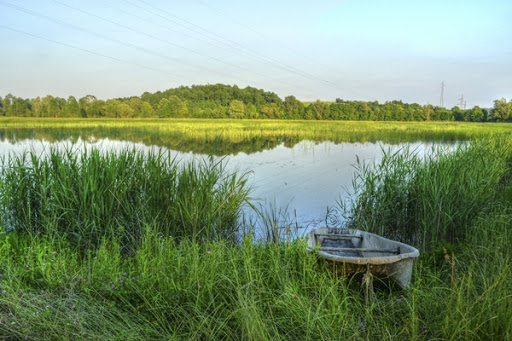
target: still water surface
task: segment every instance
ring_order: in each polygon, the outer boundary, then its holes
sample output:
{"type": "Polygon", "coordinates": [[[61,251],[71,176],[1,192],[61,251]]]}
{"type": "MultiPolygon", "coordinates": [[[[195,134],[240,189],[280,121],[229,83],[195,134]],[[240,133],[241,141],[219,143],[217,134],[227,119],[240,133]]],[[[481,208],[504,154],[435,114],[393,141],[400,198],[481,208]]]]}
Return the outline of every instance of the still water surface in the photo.
{"type": "MultiPolygon", "coordinates": [[[[369,163],[378,163],[382,159],[383,151],[396,151],[407,146],[421,154],[428,153],[432,147],[432,142],[393,145],[382,143],[342,143],[303,141],[289,148],[282,144],[270,149],[248,154],[241,152],[223,157],[228,171],[248,172],[249,184],[253,187],[252,196],[254,205],[263,207],[265,212],[276,215],[279,223],[302,227],[296,233],[302,234],[311,227],[340,224],[342,220],[338,203],[350,197],[357,159],[369,163]]],[[[128,141],[116,141],[106,138],[88,142],[80,138],[72,140],[65,140],[51,143],[43,140],[27,139],[11,142],[7,139],[0,141],[0,156],[5,156],[11,153],[21,153],[28,150],[43,152],[51,147],[70,148],[96,147],[102,150],[117,150],[134,147],[142,151],[161,148],[128,141]]],[[[184,162],[205,158],[206,155],[189,152],[171,151],[171,155],[184,162]]],[[[246,208],[245,213],[248,219],[262,225],[257,216],[251,209],[246,208]]]]}

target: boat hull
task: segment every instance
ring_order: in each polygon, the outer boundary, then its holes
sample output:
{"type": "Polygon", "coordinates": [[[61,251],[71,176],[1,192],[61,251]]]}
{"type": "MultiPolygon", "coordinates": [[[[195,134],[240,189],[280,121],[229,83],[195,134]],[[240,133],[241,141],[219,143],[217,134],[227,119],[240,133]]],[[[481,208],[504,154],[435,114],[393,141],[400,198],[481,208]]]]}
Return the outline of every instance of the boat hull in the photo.
{"type": "Polygon", "coordinates": [[[382,237],[371,233],[354,229],[320,228],[312,231],[308,234],[308,250],[317,250],[319,256],[333,272],[342,275],[351,275],[357,273],[370,273],[377,278],[391,278],[403,288],[409,287],[412,275],[414,261],[419,255],[419,250],[409,245],[382,237]]]}

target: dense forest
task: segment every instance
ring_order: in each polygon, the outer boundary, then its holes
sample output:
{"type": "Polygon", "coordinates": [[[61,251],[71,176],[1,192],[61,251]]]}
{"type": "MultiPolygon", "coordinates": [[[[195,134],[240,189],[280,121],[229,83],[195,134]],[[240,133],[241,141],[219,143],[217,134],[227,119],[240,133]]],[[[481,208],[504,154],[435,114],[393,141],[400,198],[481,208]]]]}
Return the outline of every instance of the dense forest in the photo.
{"type": "Polygon", "coordinates": [[[241,119],[246,118],[328,120],[408,121],[457,121],[480,122],[494,121],[501,122],[512,121],[512,102],[505,99],[495,100],[493,108],[482,108],[478,106],[464,110],[456,106],[450,109],[431,105],[408,104],[401,101],[392,101],[383,103],[358,101],[349,101],[338,98],[333,102],[320,101],[305,103],[292,96],[287,96],[283,100],[274,93],[250,87],[243,88],[227,85],[217,84],[215,85],[194,85],[190,87],[181,87],[153,93],[146,92],[139,97],[122,98],[102,100],[90,95],[77,99],[71,95],[66,99],[48,95],[42,98],[24,99],[9,94],[0,99],[0,116],[35,117],[76,117],[145,118],[228,118],[241,119]]]}

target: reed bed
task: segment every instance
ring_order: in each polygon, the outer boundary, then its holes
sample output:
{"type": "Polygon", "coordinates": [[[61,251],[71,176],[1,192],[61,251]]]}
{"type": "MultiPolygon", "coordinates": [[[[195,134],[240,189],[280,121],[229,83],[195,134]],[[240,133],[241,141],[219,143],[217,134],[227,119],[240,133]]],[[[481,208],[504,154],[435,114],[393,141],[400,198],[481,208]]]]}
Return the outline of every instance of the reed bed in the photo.
{"type": "Polygon", "coordinates": [[[499,201],[503,199],[503,194],[511,179],[512,149],[512,139],[509,135],[502,138],[492,138],[476,140],[460,146],[456,150],[434,147],[432,152],[423,157],[406,148],[394,153],[386,152],[381,163],[376,166],[359,162],[356,167],[356,177],[353,183],[356,195],[351,207],[349,224],[354,227],[364,229],[418,246],[424,251],[435,247],[441,242],[455,243],[463,241],[469,228],[478,217],[492,211],[499,201]]]}
{"type": "Polygon", "coordinates": [[[330,141],[337,143],[346,142],[373,142],[398,143],[424,141],[463,141],[478,137],[501,134],[510,131],[510,124],[501,124],[438,122],[372,122],[350,121],[300,121],[258,120],[152,119],[28,119],[18,118],[14,119],[0,118],[0,135],[11,141],[23,139],[42,139],[52,142],[81,138],[86,141],[102,138],[126,140],[165,147],[180,151],[219,155],[225,155],[243,151],[249,153],[275,147],[282,143],[290,147],[305,139],[317,142],[330,141]]]}
{"type": "MultiPolygon", "coordinates": [[[[213,160],[182,166],[166,154],[142,155],[134,151],[101,154],[94,150],[72,153],[52,151],[44,155],[25,154],[10,158],[1,174],[2,220],[0,226],[0,339],[18,340],[329,340],[512,340],[512,244],[512,158],[511,137],[476,141],[455,150],[437,150],[437,154],[421,158],[413,153],[387,154],[382,164],[373,167],[362,165],[356,182],[360,200],[354,203],[352,223],[385,234],[408,240],[424,249],[415,265],[411,287],[403,291],[372,289],[356,279],[336,277],[309,251],[301,238],[284,242],[272,237],[270,243],[255,242],[249,234],[238,243],[232,243],[231,233],[196,229],[198,235],[185,234],[201,224],[193,216],[202,216],[191,204],[202,207],[200,198],[212,198],[212,193],[201,193],[217,176],[204,181],[197,168],[220,168],[213,160]],[[174,192],[172,206],[146,206],[135,220],[126,207],[159,203],[174,192]],[[189,227],[186,231],[160,222],[168,217],[182,217],[189,227]],[[126,232],[130,228],[137,237],[128,239],[133,247],[126,253],[126,232]],[[72,194],[58,186],[60,181],[67,187],[75,183],[72,194]],[[74,194],[85,200],[93,209],[74,200],[74,194]],[[106,215],[95,204],[113,208],[106,215]],[[18,193],[10,182],[17,181],[20,185],[18,193]],[[193,174],[179,175],[193,166],[193,174]],[[146,190],[135,190],[129,181],[146,190]],[[191,200],[181,203],[179,194],[191,200]],[[377,217],[373,218],[366,210],[373,210],[377,217]],[[159,212],[153,220],[148,212],[159,212]],[[72,233],[85,234],[89,241],[72,233]],[[144,172],[140,178],[133,171],[144,172]],[[63,200],[71,200],[67,207],[63,200]]],[[[244,175],[224,175],[213,187],[221,193],[236,193],[243,188],[244,175]]],[[[282,214],[271,207],[262,217],[272,229],[282,214]]],[[[236,214],[213,226],[228,226],[236,214]]],[[[233,195],[223,195],[217,202],[222,203],[233,195]]],[[[219,220],[217,204],[213,217],[219,220]]],[[[246,191],[239,196],[247,201],[246,191]]]]}
{"type": "Polygon", "coordinates": [[[246,185],[247,176],[225,172],[223,161],[210,158],[181,163],[164,150],[156,150],[145,153],[133,149],[101,152],[97,149],[84,147],[81,151],[71,147],[64,150],[51,149],[39,155],[34,152],[28,152],[18,155],[11,155],[6,159],[0,173],[1,220],[4,229],[36,235],[65,236],[78,245],[86,247],[99,245],[102,238],[120,238],[127,247],[141,239],[146,224],[155,225],[159,233],[179,239],[235,239],[239,228],[238,221],[242,206],[246,203],[250,190],[246,185]]]}

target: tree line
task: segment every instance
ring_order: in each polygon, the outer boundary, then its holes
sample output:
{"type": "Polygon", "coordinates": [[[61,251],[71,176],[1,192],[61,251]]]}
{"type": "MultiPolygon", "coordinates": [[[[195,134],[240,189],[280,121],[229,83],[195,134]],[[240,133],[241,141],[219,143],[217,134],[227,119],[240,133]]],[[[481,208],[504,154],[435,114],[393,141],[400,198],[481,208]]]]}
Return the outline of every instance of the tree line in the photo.
{"type": "Polygon", "coordinates": [[[67,99],[48,95],[41,98],[25,99],[9,94],[0,99],[0,116],[27,117],[66,117],[97,118],[101,117],[116,118],[181,118],[288,119],[323,120],[412,121],[427,121],[512,122],[512,100],[508,101],[504,98],[494,101],[494,108],[481,108],[477,106],[465,110],[456,106],[450,109],[437,106],[404,103],[400,101],[379,102],[351,101],[338,98],[333,102],[318,101],[314,102],[302,102],[294,96],[288,96],[282,99],[274,93],[251,87],[242,88],[228,85],[216,84],[214,85],[193,85],[189,87],[184,86],[154,93],[145,92],[140,96],[103,100],[90,95],[77,99],[71,95],[67,99]]]}

